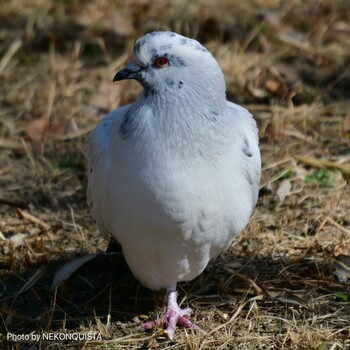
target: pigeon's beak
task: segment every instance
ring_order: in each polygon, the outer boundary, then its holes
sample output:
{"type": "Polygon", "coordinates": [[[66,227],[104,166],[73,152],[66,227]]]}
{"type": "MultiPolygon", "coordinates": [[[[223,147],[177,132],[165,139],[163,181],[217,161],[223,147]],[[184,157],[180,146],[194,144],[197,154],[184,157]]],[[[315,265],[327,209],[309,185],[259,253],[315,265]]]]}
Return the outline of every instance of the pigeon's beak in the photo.
{"type": "Polygon", "coordinates": [[[125,68],[119,71],[115,76],[113,80],[113,82],[127,79],[133,79],[137,78],[137,73],[138,73],[143,69],[134,61],[130,61],[125,67],[125,68]]]}

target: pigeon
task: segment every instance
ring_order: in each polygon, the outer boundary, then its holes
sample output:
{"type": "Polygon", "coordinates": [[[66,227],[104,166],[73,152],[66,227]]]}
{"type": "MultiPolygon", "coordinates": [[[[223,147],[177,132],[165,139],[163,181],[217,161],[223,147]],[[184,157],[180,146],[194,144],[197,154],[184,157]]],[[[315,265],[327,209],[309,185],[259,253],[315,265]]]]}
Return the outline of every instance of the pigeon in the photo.
{"type": "Polygon", "coordinates": [[[226,87],[223,73],[213,55],[197,41],[169,31],[150,32],[134,43],[131,61],[115,75],[113,82],[128,79],[135,79],[142,85],[143,89],[138,99],[133,103],[114,110],[101,120],[89,137],[87,144],[88,174],[88,203],[101,234],[112,235],[120,244],[126,260],[134,276],[146,287],[153,290],[167,289],[167,305],[164,316],[155,321],[148,321],[139,326],[137,330],[145,330],[166,322],[166,335],[172,339],[178,325],[204,332],[189,320],[191,309],[178,307],[176,290],[178,282],[192,280],[203,272],[209,262],[227,249],[248,223],[258,199],[261,165],[257,126],[251,114],[242,107],[226,100],[226,87]]]}

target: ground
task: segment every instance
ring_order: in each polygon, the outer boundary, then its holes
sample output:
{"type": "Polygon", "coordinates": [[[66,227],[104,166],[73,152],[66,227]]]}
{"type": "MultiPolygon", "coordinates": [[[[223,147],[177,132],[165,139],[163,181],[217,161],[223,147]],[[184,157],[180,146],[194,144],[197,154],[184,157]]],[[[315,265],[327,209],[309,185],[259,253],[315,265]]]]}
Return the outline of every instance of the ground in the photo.
{"type": "Polygon", "coordinates": [[[350,349],[350,188],[350,92],[350,13],[348,0],[287,1],[277,0],[215,1],[103,1],[8,0],[0,3],[0,343],[4,349],[255,349],[350,349]],[[112,109],[135,100],[141,88],[134,82],[112,83],[114,75],[128,60],[134,40],[147,32],[158,29],[175,31],[199,40],[214,54],[225,74],[228,99],[245,106],[254,114],[259,127],[263,169],[258,205],[249,225],[228,251],[210,264],[200,277],[179,286],[179,301],[195,310],[192,319],[207,332],[207,336],[178,328],[174,341],[168,341],[161,329],[139,334],[133,330],[142,320],[159,315],[163,310],[164,294],[152,292],[140,286],[130,272],[118,247],[104,255],[109,240],[99,234],[86,205],[86,164],[84,153],[86,137],[100,119],[112,109]],[[83,265],[55,289],[51,286],[56,273],[66,263],[85,254],[98,254],[95,258],[83,265]],[[99,334],[98,339],[50,339],[11,341],[8,334],[23,335],[64,334],[99,334]]]}

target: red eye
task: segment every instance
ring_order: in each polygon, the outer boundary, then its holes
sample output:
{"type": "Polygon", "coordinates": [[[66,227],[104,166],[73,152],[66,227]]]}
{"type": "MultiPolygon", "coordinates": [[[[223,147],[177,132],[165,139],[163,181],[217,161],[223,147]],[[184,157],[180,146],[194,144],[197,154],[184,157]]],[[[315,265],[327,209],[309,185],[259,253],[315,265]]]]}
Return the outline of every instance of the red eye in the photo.
{"type": "Polygon", "coordinates": [[[160,57],[155,59],[154,63],[157,68],[162,68],[168,65],[168,61],[166,57],[160,57]]]}

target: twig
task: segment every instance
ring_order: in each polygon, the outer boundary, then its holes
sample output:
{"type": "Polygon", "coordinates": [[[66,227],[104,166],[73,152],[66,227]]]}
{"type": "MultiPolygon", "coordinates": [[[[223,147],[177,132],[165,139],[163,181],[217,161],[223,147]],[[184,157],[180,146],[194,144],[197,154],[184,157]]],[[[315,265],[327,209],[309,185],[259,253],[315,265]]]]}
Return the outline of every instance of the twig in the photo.
{"type": "Polygon", "coordinates": [[[250,302],[260,298],[260,296],[256,296],[256,297],[251,298],[240,305],[239,306],[236,311],[232,316],[227,322],[216,327],[209,332],[207,334],[205,337],[209,336],[216,332],[225,327],[234,321],[241,312],[244,307],[250,302]]]}
{"type": "Polygon", "coordinates": [[[317,168],[325,168],[331,170],[338,170],[342,173],[346,180],[350,180],[350,167],[345,165],[326,160],[321,160],[314,158],[307,157],[301,156],[295,156],[295,158],[301,162],[317,168]]]}
{"type": "Polygon", "coordinates": [[[53,318],[56,305],[57,297],[57,287],[54,291],[53,299],[50,312],[48,321],[45,328],[46,330],[50,329],[50,327],[53,321],[53,318]]]}
{"type": "Polygon", "coordinates": [[[51,115],[54,101],[56,94],[56,87],[55,82],[50,82],[49,87],[48,97],[47,108],[45,118],[47,121],[47,127],[44,134],[44,139],[42,145],[43,148],[46,140],[47,132],[47,131],[50,120],[51,115]]]}
{"type": "Polygon", "coordinates": [[[2,138],[0,138],[0,147],[3,148],[8,149],[19,150],[23,149],[23,145],[15,141],[9,140],[2,138]]]}
{"type": "Polygon", "coordinates": [[[231,273],[235,275],[240,278],[246,282],[251,285],[258,295],[260,295],[264,293],[263,289],[258,286],[254,281],[247,276],[238,272],[233,269],[225,267],[225,271],[226,270],[231,273]]]}
{"type": "MultiPolygon", "coordinates": [[[[36,271],[15,295],[14,298],[11,303],[10,308],[11,309],[12,307],[19,295],[23,293],[33,287],[35,283],[39,280],[43,273],[45,268],[45,266],[41,266],[36,271]]],[[[7,317],[7,322],[9,322],[11,315],[7,317]]]]}
{"type": "Polygon", "coordinates": [[[350,231],[346,229],[334,220],[328,216],[326,217],[327,221],[328,221],[335,226],[344,233],[348,235],[350,235],[350,231]]]}
{"type": "Polygon", "coordinates": [[[292,157],[288,157],[286,158],[285,158],[281,160],[271,163],[268,164],[262,168],[262,172],[263,171],[276,167],[278,167],[278,166],[291,161],[292,160],[294,159],[292,157]]]}
{"type": "Polygon", "coordinates": [[[21,46],[22,44],[22,40],[20,39],[18,39],[14,41],[9,48],[2,58],[0,62],[0,75],[2,75],[2,73],[8,64],[11,60],[11,59],[21,46]]]}
{"type": "Polygon", "coordinates": [[[51,229],[50,228],[50,226],[41,220],[26,212],[21,210],[22,209],[17,208],[16,211],[16,212],[19,217],[27,220],[42,227],[47,230],[51,229]]]}
{"type": "Polygon", "coordinates": [[[0,198],[0,204],[4,204],[13,207],[17,207],[24,208],[28,207],[28,204],[24,202],[20,201],[10,200],[2,198],[0,198]]]}
{"type": "Polygon", "coordinates": [[[23,139],[25,138],[21,138],[21,140],[23,147],[25,150],[32,165],[32,167],[35,171],[36,167],[36,164],[32,153],[29,148],[27,142],[23,139]]]}

